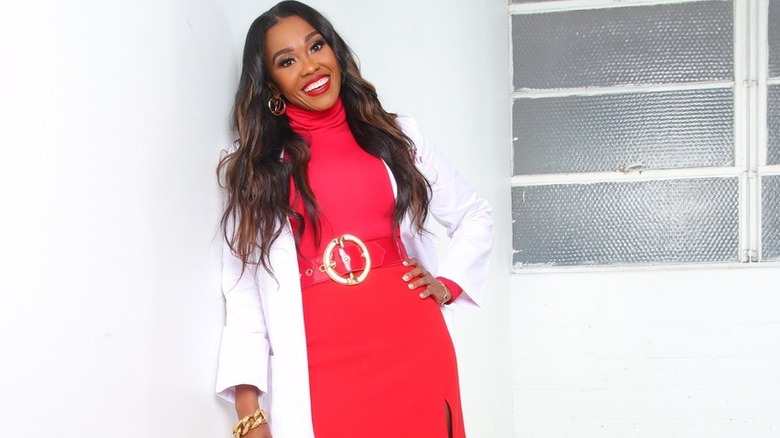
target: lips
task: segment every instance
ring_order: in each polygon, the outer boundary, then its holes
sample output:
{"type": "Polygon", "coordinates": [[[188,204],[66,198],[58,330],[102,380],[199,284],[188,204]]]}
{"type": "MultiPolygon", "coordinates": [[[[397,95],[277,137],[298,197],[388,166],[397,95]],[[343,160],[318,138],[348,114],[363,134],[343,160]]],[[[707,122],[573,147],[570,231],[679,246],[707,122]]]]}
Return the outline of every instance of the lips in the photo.
{"type": "Polygon", "coordinates": [[[330,87],[330,76],[324,75],[316,78],[305,85],[302,91],[308,95],[312,95],[312,96],[321,94],[327,91],[330,87]]]}

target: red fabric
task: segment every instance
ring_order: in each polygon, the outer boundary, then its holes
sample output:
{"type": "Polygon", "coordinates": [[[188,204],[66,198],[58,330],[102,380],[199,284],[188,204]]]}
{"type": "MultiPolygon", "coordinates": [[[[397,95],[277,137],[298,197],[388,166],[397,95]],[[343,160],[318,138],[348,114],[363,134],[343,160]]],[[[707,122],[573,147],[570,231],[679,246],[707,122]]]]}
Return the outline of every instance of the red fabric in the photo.
{"type": "MultiPolygon", "coordinates": [[[[287,112],[292,129],[309,142],[311,154],[308,170],[309,179],[319,207],[322,234],[325,244],[314,240],[313,227],[308,222],[298,249],[304,257],[309,258],[319,255],[329,240],[345,233],[356,235],[365,241],[393,235],[392,221],[367,219],[392,217],[395,204],[391,184],[382,161],[362,150],[358,145],[347,125],[343,106],[340,100],[330,109],[323,112],[308,112],[288,104],[287,112]]],[[[291,204],[299,213],[303,214],[303,205],[293,189],[291,204]]],[[[300,224],[293,220],[293,229],[297,232],[300,224]]]]}
{"type": "MultiPolygon", "coordinates": [[[[454,438],[465,438],[461,408],[455,352],[441,313],[433,299],[420,300],[418,291],[410,290],[401,278],[410,269],[398,263],[372,269],[365,282],[352,286],[343,286],[329,280],[303,289],[303,300],[314,428],[317,438],[447,438],[445,408],[450,407],[454,438]]],[[[308,170],[311,185],[319,207],[322,230],[322,242],[315,242],[311,224],[307,222],[298,250],[307,258],[317,256],[329,240],[347,232],[365,240],[391,236],[394,232],[392,221],[394,199],[388,173],[382,161],[361,150],[348,128],[342,103],[338,101],[330,110],[314,113],[287,105],[291,127],[310,142],[311,154],[308,170]]],[[[302,204],[292,190],[291,204],[299,213],[303,213],[302,204]]],[[[293,228],[297,231],[301,225],[293,221],[293,228]]]]}

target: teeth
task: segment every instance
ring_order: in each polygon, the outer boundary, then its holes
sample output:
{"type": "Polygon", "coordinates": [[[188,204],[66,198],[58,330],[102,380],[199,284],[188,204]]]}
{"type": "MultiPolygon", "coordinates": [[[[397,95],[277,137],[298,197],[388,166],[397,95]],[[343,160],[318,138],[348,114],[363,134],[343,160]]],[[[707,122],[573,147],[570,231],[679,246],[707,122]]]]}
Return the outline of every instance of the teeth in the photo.
{"type": "Polygon", "coordinates": [[[313,90],[318,88],[324,85],[328,82],[329,78],[328,77],[324,77],[321,79],[316,81],[304,88],[304,91],[307,92],[313,91],[313,90]]]}

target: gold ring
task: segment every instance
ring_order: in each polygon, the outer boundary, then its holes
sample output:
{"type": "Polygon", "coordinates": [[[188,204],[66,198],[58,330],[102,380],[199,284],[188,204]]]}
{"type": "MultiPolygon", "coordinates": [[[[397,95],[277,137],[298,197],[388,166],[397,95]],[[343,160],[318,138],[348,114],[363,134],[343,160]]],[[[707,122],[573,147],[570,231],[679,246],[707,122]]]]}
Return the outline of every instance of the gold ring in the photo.
{"type": "MultiPolygon", "coordinates": [[[[355,236],[350,234],[345,234],[332,240],[325,249],[323,255],[323,263],[322,268],[329,277],[334,281],[343,285],[355,285],[364,281],[370,271],[371,265],[370,255],[364,242],[355,236]],[[361,255],[365,260],[365,266],[362,272],[356,277],[351,270],[348,277],[341,277],[335,270],[336,263],[332,259],[332,254],[336,246],[344,247],[344,241],[349,241],[354,243],[361,249],[361,255]]],[[[342,257],[345,264],[350,262],[349,258],[345,253],[342,257]]]]}

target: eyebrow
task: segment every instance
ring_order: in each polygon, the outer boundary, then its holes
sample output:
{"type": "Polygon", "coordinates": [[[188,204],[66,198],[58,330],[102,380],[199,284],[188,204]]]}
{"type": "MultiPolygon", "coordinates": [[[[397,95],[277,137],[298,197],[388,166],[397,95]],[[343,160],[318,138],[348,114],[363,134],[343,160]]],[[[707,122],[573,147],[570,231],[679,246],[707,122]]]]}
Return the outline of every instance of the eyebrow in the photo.
{"type": "MultiPolygon", "coordinates": [[[[294,50],[290,47],[288,47],[275,52],[272,58],[272,63],[275,63],[278,56],[279,56],[286,53],[292,52],[294,50]]],[[[316,30],[305,36],[304,40],[304,44],[308,42],[317,35],[321,34],[320,33],[320,32],[316,30]]]]}

